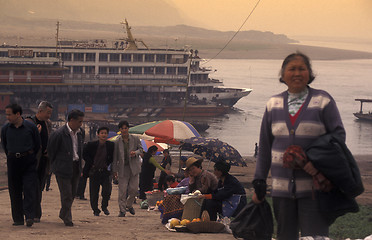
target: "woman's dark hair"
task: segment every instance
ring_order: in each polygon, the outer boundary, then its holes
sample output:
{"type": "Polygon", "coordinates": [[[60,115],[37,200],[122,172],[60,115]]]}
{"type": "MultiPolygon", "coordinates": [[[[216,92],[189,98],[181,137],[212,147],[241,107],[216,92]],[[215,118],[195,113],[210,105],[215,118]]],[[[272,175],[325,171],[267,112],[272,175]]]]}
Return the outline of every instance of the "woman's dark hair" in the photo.
{"type": "Polygon", "coordinates": [[[309,80],[308,84],[312,83],[315,78],[315,76],[314,76],[311,64],[309,57],[302,53],[298,51],[295,53],[293,53],[289,55],[284,59],[280,72],[280,76],[279,81],[283,83],[285,83],[283,79],[282,78],[284,74],[285,69],[289,62],[293,61],[294,60],[298,57],[301,57],[303,60],[308,69],[309,73],[309,80]]]}
{"type": "Polygon", "coordinates": [[[215,169],[221,171],[222,175],[226,175],[229,171],[231,166],[230,164],[224,161],[220,161],[218,162],[214,165],[214,167],[215,169]]]}
{"type": "Polygon", "coordinates": [[[129,129],[129,125],[128,121],[124,120],[121,120],[118,125],[119,130],[121,128],[122,128],[123,125],[127,126],[129,129]]]}
{"type": "Polygon", "coordinates": [[[158,150],[158,147],[154,145],[150,147],[149,147],[147,152],[144,154],[144,158],[150,158],[152,156],[152,152],[156,151],[155,152],[158,150]]]}
{"type": "Polygon", "coordinates": [[[67,120],[70,121],[73,119],[77,120],[78,119],[80,118],[78,117],[83,117],[85,116],[84,112],[81,111],[77,109],[72,109],[74,110],[71,110],[68,114],[67,120]]]}
{"type": "Polygon", "coordinates": [[[12,113],[15,114],[19,112],[21,116],[22,114],[22,108],[19,104],[15,103],[13,103],[8,105],[4,108],[7,109],[12,109],[12,113]]]}
{"type": "Polygon", "coordinates": [[[158,147],[154,145],[150,147],[149,146],[148,151],[149,153],[156,152],[158,149],[158,147]]]}

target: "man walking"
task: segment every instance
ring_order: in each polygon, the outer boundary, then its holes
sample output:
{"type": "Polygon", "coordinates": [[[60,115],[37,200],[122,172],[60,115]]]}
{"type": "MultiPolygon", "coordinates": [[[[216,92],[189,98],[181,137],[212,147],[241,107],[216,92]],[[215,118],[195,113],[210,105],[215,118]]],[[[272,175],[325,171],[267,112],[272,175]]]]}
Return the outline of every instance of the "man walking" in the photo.
{"type": "Polygon", "coordinates": [[[50,165],[47,153],[47,145],[49,136],[52,130],[52,125],[50,120],[49,120],[52,114],[53,107],[50,103],[46,101],[41,101],[38,107],[38,111],[35,115],[25,118],[29,121],[33,123],[37,126],[41,139],[41,149],[37,155],[37,178],[38,176],[37,200],[35,210],[34,222],[40,222],[42,214],[41,204],[42,198],[42,192],[44,188],[46,183],[46,179],[49,173],[50,169],[50,165]]]}
{"type": "Polygon", "coordinates": [[[34,224],[34,207],[36,203],[37,180],[36,167],[37,164],[36,155],[40,148],[40,136],[37,127],[33,124],[27,121],[22,118],[22,109],[20,105],[16,104],[11,104],[5,107],[5,112],[8,123],[3,126],[1,132],[1,140],[4,151],[7,156],[8,186],[11,203],[12,217],[14,222],[13,225],[24,225],[24,218],[26,218],[26,224],[29,228],[34,224]]]}
{"type": "MultiPolygon", "coordinates": [[[[75,198],[78,199],[83,200],[87,200],[86,196],[85,198],[85,193],[87,181],[88,175],[81,175],[79,179],[76,193],[75,198]]],[[[83,172],[85,171],[85,164],[87,163],[84,163],[83,172]]]]}
{"type": "Polygon", "coordinates": [[[120,211],[118,217],[125,217],[126,211],[127,209],[133,216],[135,213],[133,206],[134,200],[138,193],[139,179],[139,174],[141,170],[141,163],[139,157],[143,152],[142,146],[139,138],[129,134],[129,123],[126,121],[120,121],[118,125],[119,130],[121,131],[121,135],[116,139],[115,144],[114,152],[113,171],[113,175],[114,179],[118,179],[119,184],[119,188],[118,199],[120,211]]]}
{"type": "Polygon", "coordinates": [[[95,216],[99,216],[101,210],[98,209],[98,205],[99,191],[101,185],[102,187],[102,191],[101,193],[102,197],[101,208],[105,215],[109,215],[110,213],[108,209],[108,203],[110,199],[112,187],[110,177],[111,173],[108,169],[113,162],[114,144],[113,142],[107,140],[109,129],[106,127],[100,127],[97,131],[98,137],[97,141],[88,142],[84,147],[83,156],[85,161],[85,165],[83,173],[84,177],[89,177],[90,202],[93,213],[95,216]]]}
{"type": "Polygon", "coordinates": [[[84,113],[79,110],[75,109],[68,114],[67,124],[52,133],[49,139],[47,150],[52,166],[52,170],[55,175],[60,193],[61,205],[59,216],[63,221],[66,226],[73,226],[71,209],[75,194],[79,178],[81,174],[81,164],[85,134],[84,130],[81,128],[84,118],[84,113]]]}

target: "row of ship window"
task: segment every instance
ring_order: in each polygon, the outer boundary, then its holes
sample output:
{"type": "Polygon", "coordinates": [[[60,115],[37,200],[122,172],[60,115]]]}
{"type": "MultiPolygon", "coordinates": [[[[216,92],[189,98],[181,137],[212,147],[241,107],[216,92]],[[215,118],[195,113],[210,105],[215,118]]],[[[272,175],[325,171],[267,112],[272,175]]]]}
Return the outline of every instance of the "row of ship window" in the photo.
{"type": "MultiPolygon", "coordinates": [[[[99,74],[150,74],[154,74],[154,68],[146,68],[148,67],[143,68],[143,73],[141,67],[134,67],[132,68],[122,67],[120,73],[119,72],[119,68],[107,67],[99,67],[99,74]]],[[[165,72],[172,75],[176,74],[176,67],[166,68],[155,68],[155,74],[165,74],[165,72]]],[[[31,75],[35,76],[38,75],[46,75],[50,76],[55,75],[61,75],[61,71],[31,71],[31,75]]],[[[207,80],[208,75],[204,74],[191,74],[191,80],[207,80]]],[[[73,66],[73,74],[82,74],[84,66],[73,66]]],[[[187,67],[178,67],[178,75],[187,75],[187,67]]],[[[90,67],[86,66],[85,69],[85,74],[95,74],[94,67],[90,67]]],[[[13,71],[13,75],[26,75],[26,71],[13,71]]],[[[5,76],[9,75],[9,70],[4,70],[0,71],[1,75],[5,76]]],[[[66,73],[70,73],[70,70],[66,70],[66,73]]]]}
{"type": "MultiPolygon", "coordinates": [[[[116,53],[99,53],[99,61],[102,62],[159,62],[179,64],[187,63],[188,56],[186,55],[182,58],[173,58],[173,54],[130,54],[122,53],[124,54],[116,53]]],[[[96,53],[59,53],[63,61],[78,61],[95,62],[96,58],[96,53]]],[[[34,57],[56,57],[56,52],[34,52],[34,57]]],[[[0,57],[8,57],[8,52],[0,51],[0,57]]]]}
{"type": "MultiPolygon", "coordinates": [[[[31,71],[31,75],[61,75],[61,71],[31,71]]],[[[13,71],[13,75],[26,75],[28,71],[22,70],[15,70],[17,71],[13,71]]],[[[1,75],[9,75],[10,71],[6,70],[2,70],[4,71],[0,71],[1,75]]]]}
{"type": "MultiPolygon", "coordinates": [[[[174,74],[183,75],[187,75],[187,67],[133,67],[99,67],[99,74],[167,74],[176,75],[174,74]]],[[[71,73],[78,74],[86,73],[87,74],[94,74],[95,72],[95,67],[93,66],[74,66],[72,67],[72,71],[71,73]],[[85,72],[84,70],[85,67],[85,72]]],[[[70,70],[66,70],[68,71],[69,74],[70,70]]]]}

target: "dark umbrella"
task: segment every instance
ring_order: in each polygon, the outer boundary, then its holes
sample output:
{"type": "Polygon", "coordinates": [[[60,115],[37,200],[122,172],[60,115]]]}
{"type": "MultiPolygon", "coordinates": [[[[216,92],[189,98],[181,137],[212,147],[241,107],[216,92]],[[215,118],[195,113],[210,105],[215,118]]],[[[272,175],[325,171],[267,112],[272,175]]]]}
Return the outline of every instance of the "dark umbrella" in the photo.
{"type": "Polygon", "coordinates": [[[190,151],[214,162],[225,161],[235,166],[247,166],[240,154],[235,148],[226,143],[214,138],[197,137],[194,137],[181,141],[180,149],[183,150],[190,151]]]}

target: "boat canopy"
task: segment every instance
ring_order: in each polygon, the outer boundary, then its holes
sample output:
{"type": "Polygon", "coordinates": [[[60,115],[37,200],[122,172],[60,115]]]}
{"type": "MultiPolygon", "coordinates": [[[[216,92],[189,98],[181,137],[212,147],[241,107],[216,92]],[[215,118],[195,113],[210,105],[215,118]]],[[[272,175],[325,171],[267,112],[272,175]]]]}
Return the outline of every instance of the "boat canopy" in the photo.
{"type": "Polygon", "coordinates": [[[363,113],[363,103],[366,102],[372,102],[372,99],[355,99],[355,101],[360,101],[360,109],[359,113],[363,113]]]}

